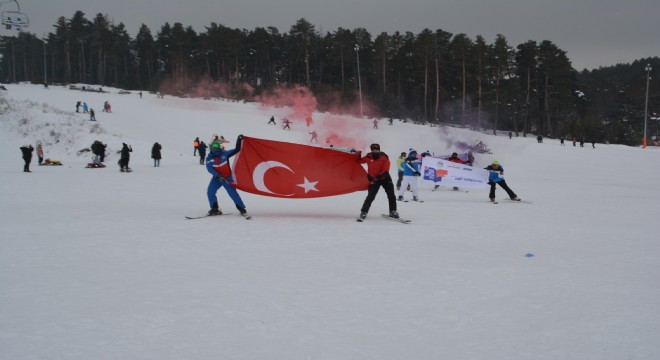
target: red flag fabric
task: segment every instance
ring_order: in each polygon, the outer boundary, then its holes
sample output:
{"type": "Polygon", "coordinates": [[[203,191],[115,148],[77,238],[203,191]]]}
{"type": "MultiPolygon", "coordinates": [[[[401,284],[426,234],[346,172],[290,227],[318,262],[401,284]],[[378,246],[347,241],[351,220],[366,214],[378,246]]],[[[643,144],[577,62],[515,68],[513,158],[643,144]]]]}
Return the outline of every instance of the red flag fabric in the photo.
{"type": "Polygon", "coordinates": [[[241,151],[236,155],[233,165],[233,176],[236,188],[246,192],[267,196],[286,198],[311,198],[333,196],[368,189],[368,181],[366,171],[357,161],[357,154],[351,154],[335,150],[290,143],[255,138],[245,137],[242,143],[241,151]]]}

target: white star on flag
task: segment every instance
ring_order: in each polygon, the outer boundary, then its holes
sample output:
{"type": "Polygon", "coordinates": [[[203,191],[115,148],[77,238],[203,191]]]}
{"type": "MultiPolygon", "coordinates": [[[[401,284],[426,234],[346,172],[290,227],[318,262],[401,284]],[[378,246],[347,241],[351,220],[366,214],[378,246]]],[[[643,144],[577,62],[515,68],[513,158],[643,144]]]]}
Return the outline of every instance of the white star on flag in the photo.
{"type": "Polygon", "coordinates": [[[302,184],[297,184],[297,186],[298,186],[305,189],[305,193],[309,192],[310,191],[320,191],[314,186],[320,181],[309,182],[309,181],[305,176],[304,178],[304,183],[302,184]]]}

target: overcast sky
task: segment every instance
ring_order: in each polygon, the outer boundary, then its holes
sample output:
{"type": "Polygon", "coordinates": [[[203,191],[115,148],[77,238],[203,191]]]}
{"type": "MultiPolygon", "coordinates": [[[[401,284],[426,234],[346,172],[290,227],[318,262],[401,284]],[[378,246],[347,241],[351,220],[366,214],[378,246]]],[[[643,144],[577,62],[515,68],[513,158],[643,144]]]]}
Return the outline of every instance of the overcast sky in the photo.
{"type": "MultiPolygon", "coordinates": [[[[76,10],[82,10],[90,20],[98,13],[106,14],[114,23],[124,22],[131,37],[135,37],[141,24],[147,24],[154,36],[165,22],[179,22],[200,32],[212,21],[229,27],[252,30],[256,27],[276,26],[280,32],[288,32],[299,18],[304,18],[324,32],[332,32],[339,28],[354,29],[362,26],[374,36],[382,32],[409,31],[416,34],[425,28],[433,30],[441,29],[453,34],[464,33],[473,39],[480,34],[491,44],[498,33],[504,35],[512,46],[531,40],[537,41],[550,40],[567,53],[574,67],[579,70],[632,62],[636,59],[660,55],[660,0],[360,0],[131,0],[18,0],[22,11],[30,17],[29,31],[40,36],[53,30],[53,25],[60,15],[70,19],[76,10]]],[[[2,11],[15,10],[16,4],[0,0],[2,11]]],[[[3,28],[0,35],[13,34],[3,28]]]]}

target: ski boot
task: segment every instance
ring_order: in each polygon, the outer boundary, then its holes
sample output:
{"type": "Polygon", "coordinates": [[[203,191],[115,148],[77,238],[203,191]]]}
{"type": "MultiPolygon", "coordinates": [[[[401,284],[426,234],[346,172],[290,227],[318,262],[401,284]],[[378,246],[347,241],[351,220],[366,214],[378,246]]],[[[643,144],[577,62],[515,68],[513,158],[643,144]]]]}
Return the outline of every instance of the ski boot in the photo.
{"type": "Polygon", "coordinates": [[[390,211],[389,215],[390,217],[398,219],[399,217],[399,216],[398,212],[393,210],[394,211],[390,211]]]}
{"type": "Polygon", "coordinates": [[[222,212],[217,208],[213,208],[208,212],[208,216],[213,216],[222,215],[222,212]]]}

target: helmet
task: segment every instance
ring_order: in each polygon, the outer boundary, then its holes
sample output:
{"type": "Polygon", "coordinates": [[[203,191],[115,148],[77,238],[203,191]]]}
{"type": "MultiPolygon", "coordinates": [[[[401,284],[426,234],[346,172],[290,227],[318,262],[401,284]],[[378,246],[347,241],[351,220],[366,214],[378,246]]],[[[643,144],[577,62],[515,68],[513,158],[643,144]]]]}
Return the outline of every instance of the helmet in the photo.
{"type": "Polygon", "coordinates": [[[496,160],[497,161],[493,161],[492,164],[492,165],[499,166],[499,162],[496,160]]]}
{"type": "Polygon", "coordinates": [[[452,158],[453,156],[457,156],[459,155],[455,152],[452,153],[452,158]]]}
{"type": "Polygon", "coordinates": [[[219,141],[214,141],[211,145],[211,149],[213,149],[218,150],[222,148],[222,146],[219,141]]]}
{"type": "Polygon", "coordinates": [[[374,143],[370,145],[370,149],[373,151],[380,151],[380,145],[376,143],[374,143]]]}

